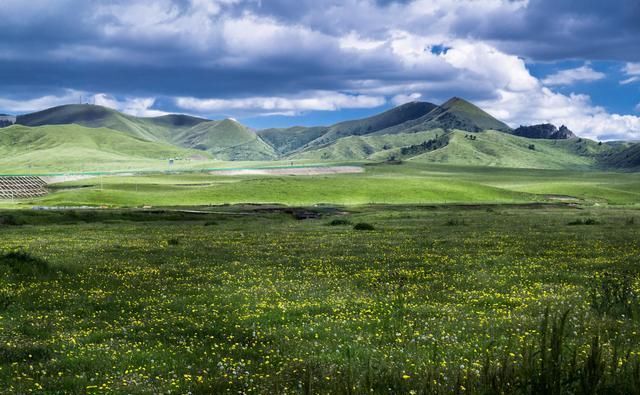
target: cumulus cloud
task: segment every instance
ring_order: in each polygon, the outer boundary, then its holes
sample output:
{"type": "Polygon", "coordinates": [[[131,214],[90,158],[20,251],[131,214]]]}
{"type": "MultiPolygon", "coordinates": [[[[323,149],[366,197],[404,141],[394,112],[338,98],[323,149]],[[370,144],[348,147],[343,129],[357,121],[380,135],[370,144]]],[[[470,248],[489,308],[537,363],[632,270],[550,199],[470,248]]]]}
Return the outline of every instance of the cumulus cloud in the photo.
{"type": "Polygon", "coordinates": [[[298,114],[305,111],[369,108],[419,99],[438,102],[455,95],[481,103],[512,124],[563,118],[554,106],[567,106],[565,124],[572,122],[577,133],[614,135],[631,134],[635,127],[635,117],[618,116],[592,104],[586,95],[564,95],[549,89],[604,78],[588,61],[597,59],[620,60],[616,76],[626,85],[640,80],[640,23],[640,2],[624,0],[612,4],[600,2],[577,3],[571,0],[424,0],[402,1],[357,0],[299,0],[293,8],[290,0],[94,0],[23,1],[5,0],[0,2],[4,30],[0,50],[0,73],[3,77],[3,90],[9,98],[0,103],[2,109],[14,111],[36,110],[68,100],[59,91],[61,81],[75,92],[106,92],[96,95],[96,101],[134,115],[153,115],[176,107],[206,115],[223,112],[232,115],[298,114]],[[531,75],[526,64],[532,60],[556,61],[568,58],[584,59],[585,66],[561,71],[541,80],[531,75]],[[14,97],[27,93],[43,96],[18,103],[14,97]],[[593,126],[602,119],[609,119],[611,127],[593,126]],[[75,22],[68,24],[70,14],[75,22]]]}
{"type": "Polygon", "coordinates": [[[94,104],[114,109],[116,110],[130,115],[142,117],[153,117],[165,115],[168,113],[166,112],[158,110],[152,108],[156,102],[156,98],[126,98],[123,100],[119,100],[114,97],[103,93],[93,95],[90,101],[94,104]]]}
{"type": "Polygon", "coordinates": [[[546,85],[554,86],[555,85],[571,85],[577,82],[591,82],[603,79],[607,76],[606,75],[593,69],[587,65],[581,66],[581,67],[559,71],[544,78],[542,82],[546,85]]]}
{"type": "Polygon", "coordinates": [[[246,111],[265,111],[272,114],[281,114],[292,115],[304,111],[333,111],[341,109],[366,108],[372,108],[381,106],[386,102],[384,97],[361,95],[353,95],[337,92],[318,91],[320,92],[309,92],[292,97],[255,97],[231,99],[218,99],[214,98],[202,99],[190,97],[180,97],[176,99],[176,105],[182,109],[202,113],[222,112],[235,110],[246,111]]]}
{"type": "Polygon", "coordinates": [[[0,109],[9,110],[13,113],[18,114],[39,111],[48,108],[73,103],[78,103],[82,94],[82,92],[69,89],[57,95],[49,95],[32,98],[4,98],[0,97],[0,109]]]}

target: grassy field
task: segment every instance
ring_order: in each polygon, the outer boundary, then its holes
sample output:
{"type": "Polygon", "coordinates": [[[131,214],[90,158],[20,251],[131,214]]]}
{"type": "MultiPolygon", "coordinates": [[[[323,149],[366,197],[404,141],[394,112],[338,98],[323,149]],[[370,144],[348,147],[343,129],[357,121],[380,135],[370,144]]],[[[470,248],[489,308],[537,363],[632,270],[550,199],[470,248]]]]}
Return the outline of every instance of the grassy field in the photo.
{"type": "MultiPolygon", "coordinates": [[[[485,167],[472,167],[406,162],[401,165],[377,164],[360,164],[365,169],[365,173],[321,176],[218,176],[214,173],[152,174],[132,176],[99,177],[51,186],[53,193],[40,199],[17,202],[0,202],[0,207],[28,207],[33,205],[62,206],[102,205],[119,207],[216,205],[242,203],[274,203],[294,206],[320,204],[360,205],[365,204],[458,204],[551,202],[566,199],[583,204],[637,205],[640,201],[640,173],[634,173],[552,170],[513,169],[485,167]]],[[[220,165],[236,168],[278,166],[289,163],[241,163],[220,165]]]]}
{"type": "Polygon", "coordinates": [[[436,208],[411,206],[337,207],[268,210],[263,207],[213,207],[209,215],[171,211],[66,211],[56,212],[12,211],[0,213],[0,386],[6,393],[345,393],[637,393],[640,389],[640,282],[638,260],[640,253],[640,212],[627,208],[514,207],[495,206],[436,208]],[[295,215],[314,212],[321,217],[299,221],[295,215]],[[358,231],[352,225],[359,223],[371,224],[375,230],[358,231]]]}

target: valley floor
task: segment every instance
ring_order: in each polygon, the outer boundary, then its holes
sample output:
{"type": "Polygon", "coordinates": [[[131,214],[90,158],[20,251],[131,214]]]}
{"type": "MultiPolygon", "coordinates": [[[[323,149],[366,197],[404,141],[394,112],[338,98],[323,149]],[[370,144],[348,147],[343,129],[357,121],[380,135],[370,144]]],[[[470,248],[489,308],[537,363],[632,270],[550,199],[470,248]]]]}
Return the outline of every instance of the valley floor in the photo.
{"type": "Polygon", "coordinates": [[[494,167],[475,167],[408,162],[402,164],[356,163],[305,164],[292,166],[288,163],[241,163],[220,167],[213,171],[186,172],[170,174],[150,173],[109,176],[96,175],[92,178],[54,184],[50,188],[52,193],[41,198],[19,201],[0,201],[0,208],[28,208],[34,206],[73,206],[139,207],[196,206],[251,203],[256,204],[281,204],[295,206],[322,204],[354,205],[373,204],[463,204],[555,202],[575,203],[586,205],[638,205],[640,201],[640,173],[589,171],[514,169],[494,167]]]}
{"type": "Polygon", "coordinates": [[[498,393],[637,393],[640,388],[640,265],[640,211],[630,208],[526,206],[507,205],[439,207],[402,205],[386,206],[284,208],[280,206],[232,206],[198,210],[0,211],[0,387],[10,393],[46,392],[56,393],[498,393]]]}

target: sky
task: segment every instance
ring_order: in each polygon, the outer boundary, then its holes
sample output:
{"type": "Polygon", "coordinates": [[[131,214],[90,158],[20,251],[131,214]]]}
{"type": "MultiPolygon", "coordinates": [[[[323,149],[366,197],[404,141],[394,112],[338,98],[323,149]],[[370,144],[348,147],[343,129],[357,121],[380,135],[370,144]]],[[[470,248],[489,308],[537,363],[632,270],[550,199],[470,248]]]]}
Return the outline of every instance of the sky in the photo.
{"type": "Polygon", "coordinates": [[[636,0],[154,0],[0,0],[0,13],[3,27],[0,33],[0,113],[23,114],[58,105],[83,102],[107,106],[135,116],[153,116],[177,112],[217,119],[232,117],[256,129],[300,125],[326,125],[348,119],[368,116],[410,101],[441,103],[454,96],[466,98],[513,127],[546,122],[564,124],[581,136],[601,140],[640,140],[640,1],[636,0]]]}

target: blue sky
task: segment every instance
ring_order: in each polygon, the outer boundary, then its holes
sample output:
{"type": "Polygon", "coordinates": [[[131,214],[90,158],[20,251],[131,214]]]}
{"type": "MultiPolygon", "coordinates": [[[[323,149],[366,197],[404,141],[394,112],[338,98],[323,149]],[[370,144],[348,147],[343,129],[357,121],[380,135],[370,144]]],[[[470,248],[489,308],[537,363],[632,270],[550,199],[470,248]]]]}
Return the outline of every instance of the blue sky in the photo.
{"type": "Polygon", "coordinates": [[[369,115],[415,99],[440,103],[455,95],[472,101],[513,126],[543,122],[566,124],[579,135],[599,139],[640,139],[640,4],[637,0],[587,1],[551,0],[161,0],[1,0],[0,9],[4,24],[0,37],[0,112],[19,114],[83,100],[142,117],[178,112],[216,118],[233,117],[255,128],[326,124],[369,115]]]}

